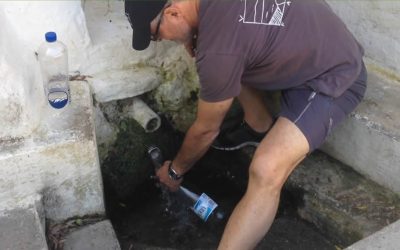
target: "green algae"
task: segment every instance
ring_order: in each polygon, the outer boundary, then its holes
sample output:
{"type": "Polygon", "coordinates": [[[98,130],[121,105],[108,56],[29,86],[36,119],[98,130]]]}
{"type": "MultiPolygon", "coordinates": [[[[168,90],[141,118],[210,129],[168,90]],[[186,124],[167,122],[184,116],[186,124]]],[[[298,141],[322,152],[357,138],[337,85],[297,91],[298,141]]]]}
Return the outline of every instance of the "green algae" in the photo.
{"type": "Polygon", "coordinates": [[[122,119],[119,124],[119,132],[116,141],[111,147],[107,156],[104,160],[102,166],[103,179],[106,187],[112,189],[119,198],[124,199],[129,197],[133,192],[137,186],[141,184],[155,172],[147,155],[147,148],[151,145],[155,145],[161,148],[165,154],[166,160],[173,157],[178,146],[179,136],[172,128],[168,128],[167,123],[163,122],[164,125],[154,133],[146,133],[142,127],[133,119],[122,119]]]}
{"type": "Polygon", "coordinates": [[[199,86],[197,74],[194,68],[188,67],[179,74],[172,70],[163,68],[161,72],[162,80],[162,84],[154,91],[149,94],[149,99],[154,100],[152,107],[156,110],[166,115],[173,123],[176,129],[183,132],[187,131],[187,130],[196,118],[197,108],[197,103],[199,91],[199,86]]]}

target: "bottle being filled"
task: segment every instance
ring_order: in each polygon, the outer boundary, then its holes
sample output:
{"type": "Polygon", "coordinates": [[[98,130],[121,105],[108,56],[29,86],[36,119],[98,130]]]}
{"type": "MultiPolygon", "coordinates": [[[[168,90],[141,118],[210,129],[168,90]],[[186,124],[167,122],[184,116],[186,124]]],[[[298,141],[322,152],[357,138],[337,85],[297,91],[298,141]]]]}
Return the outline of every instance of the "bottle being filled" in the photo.
{"type": "Polygon", "coordinates": [[[66,46],[61,42],[57,40],[57,36],[55,32],[47,32],[45,35],[46,42],[42,43],[39,49],[38,54],[45,94],[51,107],[58,109],[64,108],[70,101],[69,79],[68,70],[68,55],[66,46]]]}
{"type": "MultiPolygon", "coordinates": [[[[200,195],[197,194],[182,186],[180,186],[178,191],[180,195],[187,198],[190,202],[192,211],[201,219],[205,222],[211,219],[214,220],[223,220],[226,214],[216,207],[218,207],[217,203],[204,193],[200,195]]],[[[147,151],[150,158],[156,170],[161,167],[164,161],[161,151],[158,147],[154,146],[150,146],[147,151]]]]}

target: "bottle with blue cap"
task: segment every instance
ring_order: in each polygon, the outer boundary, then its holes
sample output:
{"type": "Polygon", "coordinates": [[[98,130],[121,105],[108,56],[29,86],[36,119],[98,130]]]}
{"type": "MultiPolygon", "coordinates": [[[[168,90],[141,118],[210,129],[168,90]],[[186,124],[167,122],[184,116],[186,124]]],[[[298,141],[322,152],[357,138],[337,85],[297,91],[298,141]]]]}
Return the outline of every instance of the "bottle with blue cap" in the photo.
{"type": "Polygon", "coordinates": [[[46,97],[51,107],[57,109],[63,109],[70,101],[69,79],[68,70],[68,59],[67,48],[61,41],[57,40],[57,34],[54,32],[47,32],[45,35],[45,42],[39,47],[38,55],[46,97]]]}
{"type": "MultiPolygon", "coordinates": [[[[218,222],[225,218],[225,213],[219,208],[217,203],[204,193],[200,195],[197,194],[182,186],[180,186],[178,191],[182,196],[187,198],[192,205],[191,209],[197,216],[205,222],[210,220],[218,222]]],[[[160,168],[164,160],[161,151],[157,146],[151,145],[147,152],[155,168],[156,169],[160,168]]]]}

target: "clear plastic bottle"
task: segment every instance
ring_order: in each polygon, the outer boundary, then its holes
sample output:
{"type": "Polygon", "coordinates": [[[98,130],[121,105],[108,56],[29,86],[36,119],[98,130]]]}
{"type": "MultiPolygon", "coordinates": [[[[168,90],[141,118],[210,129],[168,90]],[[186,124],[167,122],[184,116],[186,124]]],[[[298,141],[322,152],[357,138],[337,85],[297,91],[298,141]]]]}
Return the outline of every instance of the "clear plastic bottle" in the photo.
{"type": "Polygon", "coordinates": [[[224,219],[225,215],[225,213],[221,211],[216,202],[209,197],[209,196],[204,193],[203,192],[200,196],[182,186],[180,186],[179,192],[183,193],[184,195],[192,200],[193,205],[191,208],[195,214],[199,217],[204,221],[208,221],[211,217],[214,220],[220,220],[224,219]]]}
{"type": "Polygon", "coordinates": [[[45,94],[51,107],[58,109],[64,108],[70,101],[69,79],[68,72],[68,55],[66,46],[61,42],[57,40],[57,36],[55,32],[47,32],[45,35],[46,42],[42,43],[39,49],[38,53],[42,76],[45,94]]]}
{"type": "MultiPolygon", "coordinates": [[[[203,192],[200,196],[184,187],[180,186],[178,192],[182,196],[189,200],[189,203],[193,205],[191,208],[195,214],[205,222],[212,218],[213,221],[218,221],[224,219],[225,213],[218,207],[217,203],[204,193],[203,192]]],[[[155,168],[156,169],[160,168],[164,160],[161,151],[158,147],[154,146],[150,146],[147,151],[150,158],[155,168]]]]}

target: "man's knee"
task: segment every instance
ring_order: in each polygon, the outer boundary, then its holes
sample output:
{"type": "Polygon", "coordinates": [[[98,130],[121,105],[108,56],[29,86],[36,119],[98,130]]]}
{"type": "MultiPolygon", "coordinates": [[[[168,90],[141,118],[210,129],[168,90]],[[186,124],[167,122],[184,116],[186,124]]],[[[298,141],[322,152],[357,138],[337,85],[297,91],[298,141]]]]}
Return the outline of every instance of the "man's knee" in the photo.
{"type": "Polygon", "coordinates": [[[255,185],[259,188],[265,189],[274,192],[280,192],[281,189],[287,178],[287,172],[285,166],[282,166],[275,161],[271,161],[265,160],[264,161],[258,160],[260,161],[255,161],[250,165],[249,174],[249,181],[251,185],[255,185]]]}

